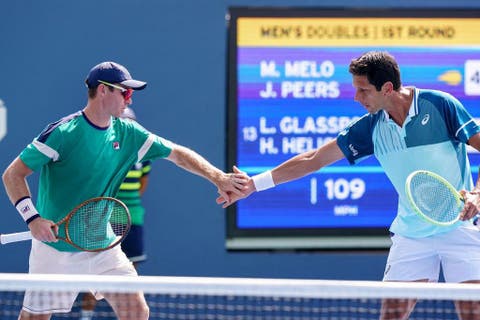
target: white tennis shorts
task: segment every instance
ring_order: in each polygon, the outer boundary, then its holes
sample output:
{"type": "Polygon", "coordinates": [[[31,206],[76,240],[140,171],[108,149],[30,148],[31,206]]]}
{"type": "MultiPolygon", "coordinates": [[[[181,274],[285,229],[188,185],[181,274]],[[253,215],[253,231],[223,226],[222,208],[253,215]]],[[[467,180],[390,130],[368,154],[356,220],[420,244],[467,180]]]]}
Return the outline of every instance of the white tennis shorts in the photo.
{"type": "MultiPolygon", "coordinates": [[[[100,252],[65,252],[59,251],[37,240],[32,240],[32,246],[29,261],[29,273],[56,274],[81,274],[104,275],[116,275],[137,276],[137,273],[133,265],[122,251],[120,245],[108,250],[100,252]]],[[[69,312],[79,292],[44,292],[26,291],[24,298],[23,309],[29,313],[38,314],[58,313],[69,312]]],[[[104,298],[100,293],[91,291],[98,299],[104,298]]]]}
{"type": "Polygon", "coordinates": [[[480,280],[480,231],[477,226],[462,226],[450,232],[440,234],[424,238],[409,238],[398,235],[392,236],[392,244],[387,261],[383,281],[409,281],[422,280],[426,279],[431,282],[438,282],[440,273],[440,267],[442,267],[444,277],[446,282],[453,282],[457,283],[472,280],[480,280]]]}

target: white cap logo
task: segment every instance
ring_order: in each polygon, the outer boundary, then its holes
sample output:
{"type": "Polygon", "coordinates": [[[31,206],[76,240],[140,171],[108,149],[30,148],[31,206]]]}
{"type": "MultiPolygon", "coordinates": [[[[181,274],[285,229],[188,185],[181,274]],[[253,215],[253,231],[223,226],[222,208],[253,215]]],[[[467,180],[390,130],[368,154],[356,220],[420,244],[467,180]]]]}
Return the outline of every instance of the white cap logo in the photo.
{"type": "Polygon", "coordinates": [[[7,110],[2,100],[0,98],[0,141],[6,136],[7,130],[7,110]]]}

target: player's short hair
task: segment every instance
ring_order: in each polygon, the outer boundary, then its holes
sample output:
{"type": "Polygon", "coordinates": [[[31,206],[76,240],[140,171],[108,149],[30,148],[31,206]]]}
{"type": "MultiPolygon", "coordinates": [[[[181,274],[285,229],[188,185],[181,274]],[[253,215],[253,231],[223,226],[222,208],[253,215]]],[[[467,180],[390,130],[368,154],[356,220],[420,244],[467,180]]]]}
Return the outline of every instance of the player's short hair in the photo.
{"type": "Polygon", "coordinates": [[[349,68],[350,73],[355,76],[366,76],[369,82],[374,85],[377,91],[380,91],[383,85],[387,82],[392,82],[394,90],[398,90],[401,86],[400,70],[398,64],[393,56],[387,52],[383,51],[370,51],[351,61],[349,68]]]}

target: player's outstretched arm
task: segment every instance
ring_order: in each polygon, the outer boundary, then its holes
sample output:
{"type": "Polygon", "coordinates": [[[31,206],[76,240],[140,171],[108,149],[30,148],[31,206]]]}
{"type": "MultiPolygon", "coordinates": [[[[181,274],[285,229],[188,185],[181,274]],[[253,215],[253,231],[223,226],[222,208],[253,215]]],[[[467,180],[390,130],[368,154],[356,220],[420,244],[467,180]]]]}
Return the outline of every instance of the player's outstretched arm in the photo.
{"type": "Polygon", "coordinates": [[[175,145],[167,159],[173,162],[178,166],[190,172],[203,177],[213,183],[218,189],[220,193],[225,199],[229,199],[229,194],[234,194],[240,196],[243,194],[244,185],[248,182],[248,176],[242,172],[232,173],[226,173],[215,167],[199,154],[192,150],[179,145],[175,145]]]}
{"type": "MultiPolygon", "coordinates": [[[[246,184],[241,194],[230,194],[226,198],[221,194],[217,199],[216,203],[225,208],[237,201],[250,195],[255,191],[260,191],[268,189],[280,184],[295,180],[317,171],[326,166],[343,158],[344,154],[338,146],[335,139],[329,142],[317,149],[308,151],[290,158],[272,170],[261,173],[250,178],[246,184]]],[[[234,172],[242,172],[235,167],[234,167],[234,172]]]]}

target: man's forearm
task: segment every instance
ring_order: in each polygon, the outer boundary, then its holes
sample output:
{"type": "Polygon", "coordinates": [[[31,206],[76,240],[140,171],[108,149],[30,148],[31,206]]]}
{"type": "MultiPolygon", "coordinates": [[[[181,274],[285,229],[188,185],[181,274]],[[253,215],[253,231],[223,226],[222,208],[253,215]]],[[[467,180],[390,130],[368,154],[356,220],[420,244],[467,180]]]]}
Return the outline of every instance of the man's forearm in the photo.
{"type": "Polygon", "coordinates": [[[21,198],[27,196],[31,196],[30,190],[26,181],[26,177],[32,172],[17,158],[9,165],[5,171],[2,176],[2,180],[7,194],[13,205],[21,198]]]}
{"type": "Polygon", "coordinates": [[[199,154],[192,150],[182,146],[176,146],[173,152],[175,153],[171,159],[176,165],[194,174],[201,176],[217,185],[223,173],[222,171],[214,166],[199,154]]]}

